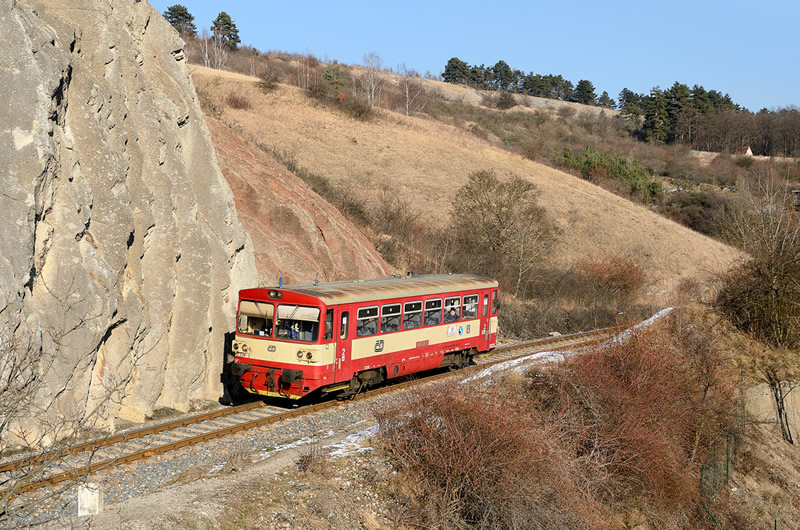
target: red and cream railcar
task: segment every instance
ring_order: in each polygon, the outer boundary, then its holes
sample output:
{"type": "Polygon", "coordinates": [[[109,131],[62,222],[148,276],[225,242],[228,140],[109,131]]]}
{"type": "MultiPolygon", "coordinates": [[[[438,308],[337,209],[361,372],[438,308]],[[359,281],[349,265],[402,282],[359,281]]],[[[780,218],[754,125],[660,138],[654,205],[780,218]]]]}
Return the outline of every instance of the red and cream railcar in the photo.
{"type": "Polygon", "coordinates": [[[498,285],[496,281],[474,276],[449,274],[399,277],[274,288],[254,288],[240,291],[236,335],[233,343],[234,359],[231,370],[247,391],[261,395],[297,399],[318,390],[350,394],[388,379],[434,368],[467,366],[472,355],[493,349],[496,345],[498,297],[498,285]]]}

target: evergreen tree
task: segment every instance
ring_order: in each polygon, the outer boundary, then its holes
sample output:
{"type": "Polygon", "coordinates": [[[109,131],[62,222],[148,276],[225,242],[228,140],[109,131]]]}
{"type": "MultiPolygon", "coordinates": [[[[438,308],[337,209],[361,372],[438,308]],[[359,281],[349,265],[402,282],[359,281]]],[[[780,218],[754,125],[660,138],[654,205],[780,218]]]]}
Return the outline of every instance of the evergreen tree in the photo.
{"type": "Polygon", "coordinates": [[[492,72],[494,80],[494,85],[497,90],[508,90],[514,79],[512,71],[509,65],[504,60],[500,60],[492,67],[492,72]]]}
{"type": "Polygon", "coordinates": [[[642,102],[644,98],[643,94],[638,94],[626,88],[623,88],[618,97],[618,107],[621,111],[621,115],[626,119],[637,122],[643,113],[642,106],[642,102]]]}
{"type": "Polygon", "coordinates": [[[219,13],[216,19],[212,23],[211,30],[215,37],[223,39],[227,46],[235,50],[240,42],[238,29],[235,24],[227,13],[223,11],[219,13]]]}
{"type": "Polygon", "coordinates": [[[574,99],[576,102],[584,104],[594,104],[596,99],[595,88],[593,84],[588,80],[580,80],[575,88],[574,99]]]}
{"type": "Polygon", "coordinates": [[[597,104],[608,108],[612,109],[616,108],[616,104],[614,100],[610,97],[607,91],[603,91],[601,95],[597,100],[597,104]]]}
{"type": "Polygon", "coordinates": [[[687,110],[690,103],[690,91],[689,87],[676,81],[670,89],[664,92],[667,102],[668,142],[672,142],[681,139],[682,134],[678,132],[678,128],[679,123],[684,123],[682,116],[687,110]]]}
{"type": "Polygon", "coordinates": [[[448,61],[442,74],[442,77],[445,82],[461,84],[465,83],[469,76],[470,70],[469,65],[455,56],[448,61]]]}
{"type": "Polygon", "coordinates": [[[668,132],[667,98],[662,90],[658,87],[654,87],[649,96],[644,99],[644,118],[643,130],[647,141],[655,143],[663,143],[667,140],[668,132]]]}
{"type": "Polygon", "coordinates": [[[163,13],[163,17],[178,31],[181,36],[195,37],[197,33],[197,29],[194,23],[194,17],[184,5],[176,4],[167,8],[167,10],[163,13]]]}

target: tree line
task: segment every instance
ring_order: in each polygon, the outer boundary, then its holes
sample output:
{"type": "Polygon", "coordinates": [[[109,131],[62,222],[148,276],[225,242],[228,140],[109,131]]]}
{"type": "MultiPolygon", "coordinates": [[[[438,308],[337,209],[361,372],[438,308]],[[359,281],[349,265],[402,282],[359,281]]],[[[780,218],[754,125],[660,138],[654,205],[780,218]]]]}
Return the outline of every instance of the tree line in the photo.
{"type": "Polygon", "coordinates": [[[800,156],[800,110],[792,107],[771,111],[765,108],[756,113],[750,111],[733,102],[730,96],[715,90],[707,90],[699,85],[690,86],[676,81],[670,88],[665,90],[655,86],[646,96],[623,88],[619,96],[619,106],[621,115],[638,126],[638,133],[643,140],[654,143],[683,144],[699,150],[733,153],[748,145],[756,155],[775,156],[800,156]]]}
{"type": "Polygon", "coordinates": [[[605,90],[598,97],[591,81],[583,79],[575,85],[561,75],[525,73],[517,69],[513,69],[502,59],[492,66],[478,65],[470,65],[454,56],[447,63],[442,74],[442,79],[446,82],[469,85],[479,89],[512,92],[565,101],[616,108],[616,103],[605,90]]]}
{"type": "Polygon", "coordinates": [[[616,101],[605,91],[598,97],[591,81],[584,79],[575,84],[561,75],[529,73],[510,67],[503,59],[491,66],[469,64],[454,56],[446,64],[441,78],[446,82],[467,85],[479,89],[520,93],[532,96],[606,107],[620,110],[620,114],[633,125],[634,135],[647,142],[666,144],[682,144],[698,150],[733,153],[745,146],[749,146],[755,155],[800,157],[800,109],[791,107],[774,110],[763,109],[754,113],[734,102],[729,94],[695,84],[691,86],[676,81],[669,89],[653,88],[647,95],[623,88],[616,101]]]}

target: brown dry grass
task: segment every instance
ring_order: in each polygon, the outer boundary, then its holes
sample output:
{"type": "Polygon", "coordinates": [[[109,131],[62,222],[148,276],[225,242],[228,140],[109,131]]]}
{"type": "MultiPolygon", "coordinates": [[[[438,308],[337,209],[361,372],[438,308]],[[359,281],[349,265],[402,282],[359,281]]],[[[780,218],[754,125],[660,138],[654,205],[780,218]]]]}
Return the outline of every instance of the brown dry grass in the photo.
{"type": "Polygon", "coordinates": [[[223,108],[220,118],[239,127],[268,146],[294,156],[299,166],[326,176],[336,183],[347,184],[363,197],[373,199],[388,185],[410,199],[419,210],[443,225],[447,222],[452,197],[471,172],[484,169],[493,170],[502,177],[517,175],[536,184],[541,192],[540,201],[564,231],[556,256],[558,263],[571,266],[587,256],[622,255],[634,260],[646,269],[660,290],[670,290],[685,278],[704,277],[731,265],[741,254],[725,245],[696,233],[581,179],[531,161],[492,145],[463,130],[439,122],[380,111],[375,119],[365,123],[351,119],[338,112],[314,103],[299,89],[282,85],[268,95],[259,91],[256,78],[193,66],[193,78],[199,90],[221,101],[233,90],[252,102],[249,110],[223,108]]]}

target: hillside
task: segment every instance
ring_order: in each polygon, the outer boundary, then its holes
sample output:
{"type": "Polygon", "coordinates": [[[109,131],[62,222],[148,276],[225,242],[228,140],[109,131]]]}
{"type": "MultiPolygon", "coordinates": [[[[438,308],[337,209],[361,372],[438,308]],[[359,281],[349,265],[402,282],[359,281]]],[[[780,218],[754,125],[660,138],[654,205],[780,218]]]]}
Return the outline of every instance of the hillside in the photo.
{"type": "Polygon", "coordinates": [[[239,218],[252,242],[260,285],[275,285],[282,276],[285,283],[307,283],[315,280],[328,281],[386,276],[391,270],[371,244],[345,217],[326,201],[308,188],[302,181],[269,156],[215,118],[208,116],[207,121],[220,168],[232,190],[239,218]]]}
{"type": "Polygon", "coordinates": [[[322,175],[346,187],[363,200],[374,201],[386,186],[412,201],[418,212],[434,222],[444,224],[448,221],[450,200],[472,171],[491,169],[501,176],[517,175],[534,183],[541,192],[540,201],[563,231],[554,259],[564,267],[588,257],[612,255],[623,255],[636,259],[659,285],[658,290],[672,289],[681,279],[706,276],[729,265],[739,254],[734,250],[653,213],[646,208],[619,197],[583,180],[508,152],[448,124],[381,111],[370,121],[358,121],[314,102],[299,89],[282,85],[266,94],[256,86],[256,78],[194,66],[192,75],[201,95],[212,102],[220,120],[239,129],[268,148],[293,158],[298,166],[322,175]],[[224,102],[232,93],[242,98],[249,108],[233,109],[224,102]]]}

